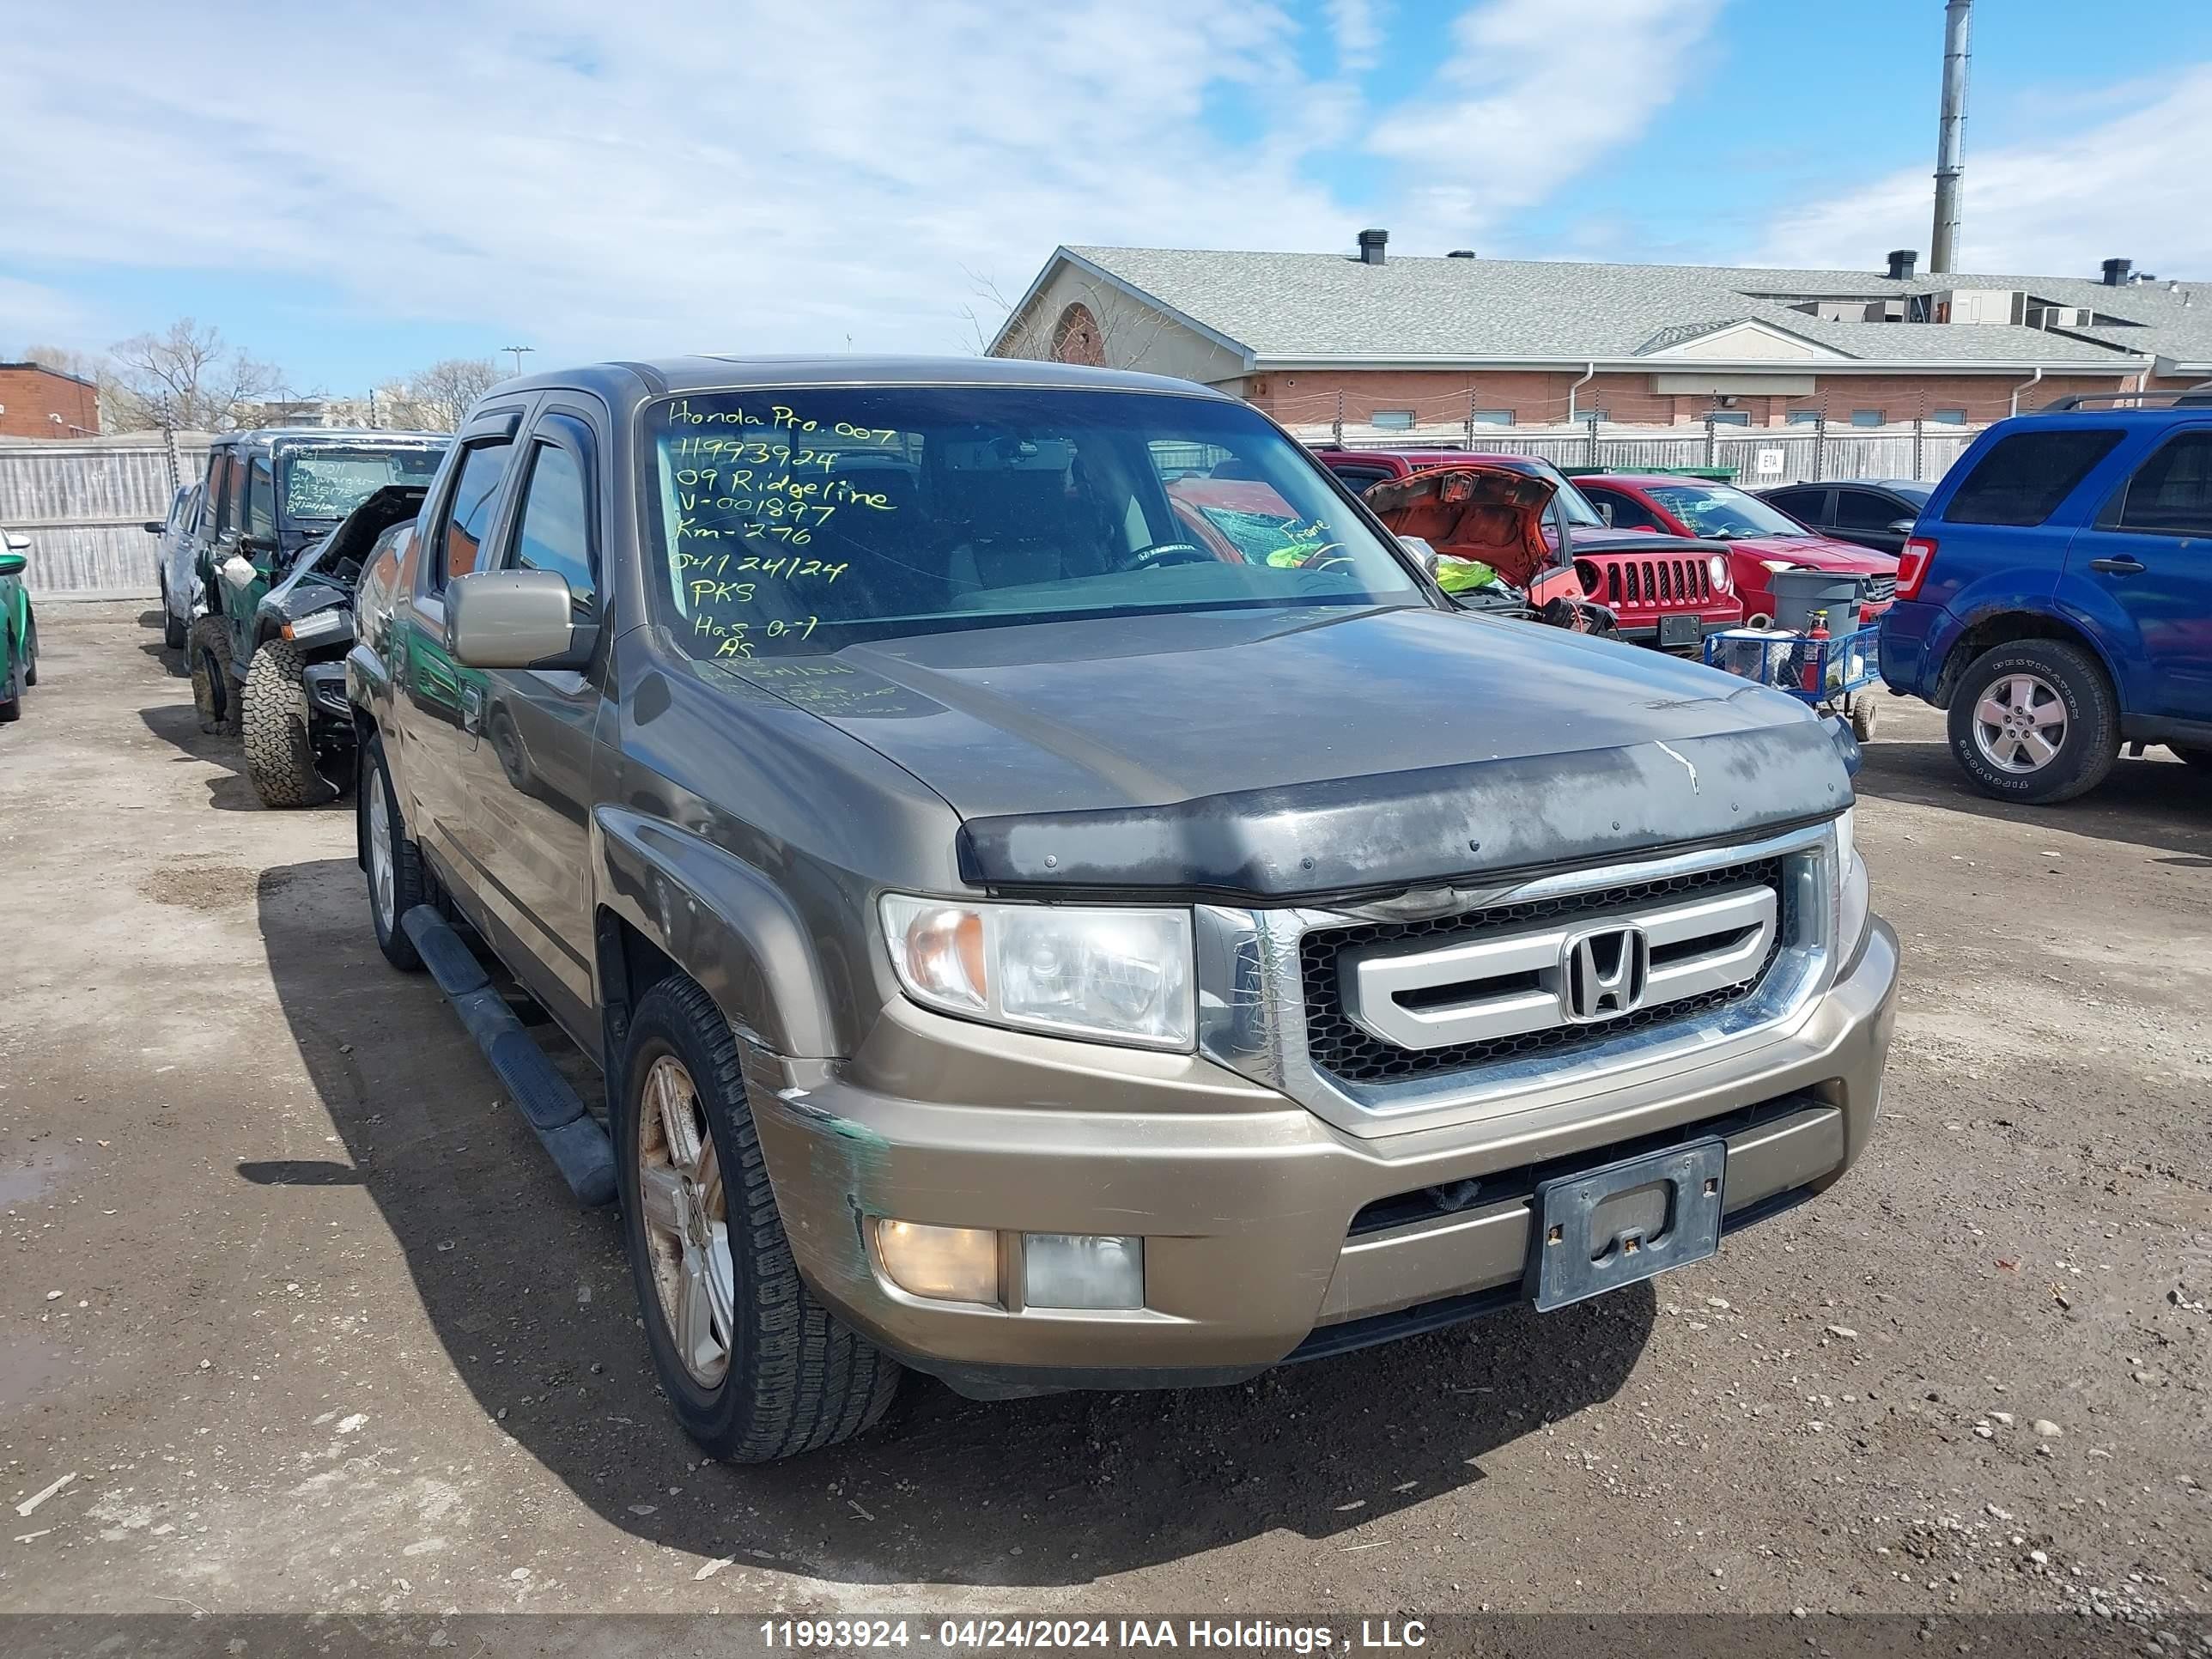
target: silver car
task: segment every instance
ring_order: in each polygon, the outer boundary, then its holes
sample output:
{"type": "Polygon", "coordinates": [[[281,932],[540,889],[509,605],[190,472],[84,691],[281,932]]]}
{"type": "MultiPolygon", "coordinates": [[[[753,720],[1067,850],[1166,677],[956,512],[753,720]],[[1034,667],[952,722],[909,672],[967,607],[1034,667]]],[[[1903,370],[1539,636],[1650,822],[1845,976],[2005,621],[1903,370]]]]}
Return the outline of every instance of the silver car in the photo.
{"type": "Polygon", "coordinates": [[[176,488],[166,520],[144,521],[144,531],[158,537],[157,574],[161,604],[164,643],[173,650],[185,647],[191,620],[205,611],[204,598],[194,579],[191,554],[193,532],[198,519],[204,489],[198,482],[176,488]]]}

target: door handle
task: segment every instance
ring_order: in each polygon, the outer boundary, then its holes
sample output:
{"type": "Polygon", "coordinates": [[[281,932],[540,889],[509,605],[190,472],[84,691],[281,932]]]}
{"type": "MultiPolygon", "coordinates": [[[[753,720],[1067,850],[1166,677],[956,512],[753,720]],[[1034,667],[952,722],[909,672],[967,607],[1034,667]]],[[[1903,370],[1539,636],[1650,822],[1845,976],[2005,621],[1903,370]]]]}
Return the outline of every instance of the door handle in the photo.
{"type": "Polygon", "coordinates": [[[2131,574],[2142,573],[2148,567],[2141,561],[2127,556],[2095,558],[2090,562],[2092,569],[2106,574],[2131,574]]]}

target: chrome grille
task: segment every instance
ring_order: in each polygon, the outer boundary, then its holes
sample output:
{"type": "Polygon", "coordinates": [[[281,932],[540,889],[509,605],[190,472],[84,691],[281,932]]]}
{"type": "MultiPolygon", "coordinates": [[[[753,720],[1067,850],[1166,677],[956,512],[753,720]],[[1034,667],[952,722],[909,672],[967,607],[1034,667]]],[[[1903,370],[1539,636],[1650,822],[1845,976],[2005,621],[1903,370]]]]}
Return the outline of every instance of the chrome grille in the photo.
{"type": "Polygon", "coordinates": [[[1393,1082],[1535,1054],[1560,1054],[1741,1001],[1755,994],[1793,927],[1793,890],[1778,858],[1421,921],[1359,924],[1309,931],[1298,945],[1308,1055],[1315,1068],[1348,1083],[1393,1082]],[[1566,945],[1582,925],[1617,920],[1661,922],[1649,996],[1634,1011],[1590,1024],[1559,1017],[1566,945]],[[1705,915],[1712,924],[1702,935],[1679,918],[1705,915]],[[1393,976],[1394,967],[1412,962],[1413,971],[1393,976]]]}
{"type": "Polygon", "coordinates": [[[1893,575],[1877,574],[1863,578],[1865,601],[1873,604],[1885,604],[1894,599],[1897,580],[1893,575]]]}

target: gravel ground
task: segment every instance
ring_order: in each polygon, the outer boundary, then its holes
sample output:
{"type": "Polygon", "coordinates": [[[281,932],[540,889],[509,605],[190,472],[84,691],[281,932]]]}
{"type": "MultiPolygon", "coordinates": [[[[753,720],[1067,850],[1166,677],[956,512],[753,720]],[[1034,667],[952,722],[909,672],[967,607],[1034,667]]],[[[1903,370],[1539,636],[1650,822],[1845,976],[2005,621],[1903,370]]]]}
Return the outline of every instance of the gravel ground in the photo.
{"type": "Polygon", "coordinates": [[[2212,781],[2154,752],[2082,804],[2042,812],[1996,808],[1963,792],[1931,710],[1890,702],[1863,777],[1860,837],[1907,960],[1886,1111],[1869,1158],[1834,1191],[1656,1285],[1542,1319],[1520,1315],[1213,1391],[972,1404],[917,1379],[884,1426],[850,1447],[775,1468],[703,1468],[657,1401],[612,1218],[580,1213],[431,986],[386,969],[370,941],[349,805],[287,815],[258,810],[234,743],[198,734],[179,665],[136,606],[50,607],[40,687],[0,740],[0,934],[13,974],[0,1007],[0,1609],[19,1612],[948,1610],[1116,1611],[2059,1612],[2161,1624],[2212,1608],[2206,1301],[2211,1299],[2212,781]]]}

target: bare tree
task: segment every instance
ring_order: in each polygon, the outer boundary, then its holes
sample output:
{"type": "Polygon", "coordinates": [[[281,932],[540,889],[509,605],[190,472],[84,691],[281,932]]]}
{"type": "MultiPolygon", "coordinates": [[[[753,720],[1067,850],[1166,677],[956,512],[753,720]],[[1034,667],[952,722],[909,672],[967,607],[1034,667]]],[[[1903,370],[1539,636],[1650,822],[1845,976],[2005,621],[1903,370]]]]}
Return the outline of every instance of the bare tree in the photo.
{"type": "Polygon", "coordinates": [[[502,377],[495,362],[489,358],[453,358],[437,362],[403,382],[392,382],[379,388],[380,412],[388,406],[393,425],[438,431],[457,431],[472,404],[502,377]]]}
{"type": "Polygon", "coordinates": [[[167,423],[184,429],[222,430],[249,422],[258,407],[284,390],[284,376],[278,367],[227,344],[218,329],[185,317],[161,334],[143,333],[117,343],[110,351],[114,368],[114,416],[118,429],[142,429],[167,423]]]}

